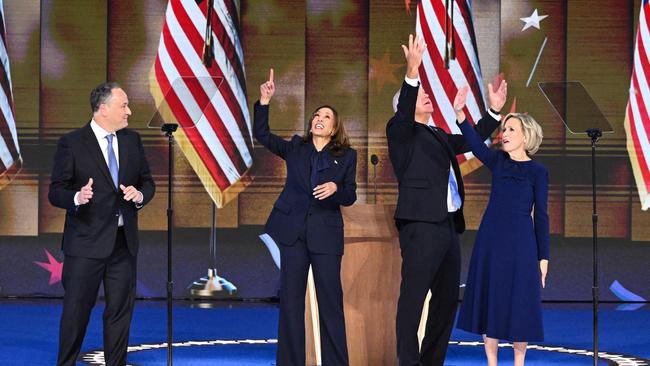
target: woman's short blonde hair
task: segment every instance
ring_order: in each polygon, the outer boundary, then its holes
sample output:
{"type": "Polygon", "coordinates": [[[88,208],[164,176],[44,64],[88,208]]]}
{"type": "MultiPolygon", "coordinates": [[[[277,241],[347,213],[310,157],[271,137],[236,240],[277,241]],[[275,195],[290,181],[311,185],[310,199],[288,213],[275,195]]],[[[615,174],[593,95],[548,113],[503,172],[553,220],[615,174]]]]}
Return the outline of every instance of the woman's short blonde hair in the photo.
{"type": "Polygon", "coordinates": [[[501,131],[505,127],[505,123],[512,118],[518,119],[521,123],[522,128],[525,138],[525,151],[530,156],[534,155],[538,151],[543,139],[543,132],[541,126],[529,115],[521,113],[510,113],[505,117],[501,123],[501,131]]]}

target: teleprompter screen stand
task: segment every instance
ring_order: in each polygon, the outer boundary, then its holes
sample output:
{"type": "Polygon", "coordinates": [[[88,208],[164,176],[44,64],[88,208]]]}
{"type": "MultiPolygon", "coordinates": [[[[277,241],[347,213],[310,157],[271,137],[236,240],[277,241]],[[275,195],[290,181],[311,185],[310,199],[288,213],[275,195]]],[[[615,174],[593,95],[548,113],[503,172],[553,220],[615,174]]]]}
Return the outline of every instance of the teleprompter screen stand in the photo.
{"type": "Polygon", "coordinates": [[[593,306],[593,365],[598,366],[598,309],[599,301],[597,229],[598,219],[596,201],[596,149],[598,140],[606,133],[614,132],[612,127],[582,84],[577,81],[563,81],[561,82],[539,82],[539,88],[557,113],[569,132],[575,135],[584,135],[589,138],[591,145],[592,200],[592,221],[593,261],[593,284],[592,288],[593,306]]]}

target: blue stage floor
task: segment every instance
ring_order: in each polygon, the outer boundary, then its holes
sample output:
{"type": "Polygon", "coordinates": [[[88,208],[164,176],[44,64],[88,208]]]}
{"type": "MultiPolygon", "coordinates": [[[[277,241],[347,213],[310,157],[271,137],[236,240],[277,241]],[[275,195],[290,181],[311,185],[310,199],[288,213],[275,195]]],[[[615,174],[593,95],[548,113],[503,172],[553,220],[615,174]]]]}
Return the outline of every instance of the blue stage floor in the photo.
{"type": "MultiPolygon", "coordinates": [[[[219,303],[217,308],[210,309],[192,308],[189,302],[177,301],[174,310],[174,365],[215,366],[273,365],[276,346],[278,309],[276,305],[261,303],[219,303]]],[[[55,365],[58,337],[58,326],[61,309],[61,300],[0,300],[0,365],[55,365]]],[[[592,348],[592,327],[591,304],[544,304],[544,315],[546,341],[527,351],[527,365],[592,365],[592,359],[587,351],[592,348]]],[[[646,305],[634,310],[622,310],[616,305],[602,305],[600,316],[600,350],[609,361],[601,361],[601,365],[650,365],[650,307],[646,305]]],[[[133,365],[166,365],[166,303],[162,301],[138,301],[133,319],[128,362],[133,365]]],[[[479,337],[455,329],[445,365],[477,365],[485,363],[482,345],[477,343],[479,337]]],[[[104,304],[100,303],[95,307],[82,351],[87,357],[77,365],[99,365],[102,344],[101,319],[104,304]]],[[[513,350],[507,346],[500,349],[500,364],[511,365],[513,350]]]]}

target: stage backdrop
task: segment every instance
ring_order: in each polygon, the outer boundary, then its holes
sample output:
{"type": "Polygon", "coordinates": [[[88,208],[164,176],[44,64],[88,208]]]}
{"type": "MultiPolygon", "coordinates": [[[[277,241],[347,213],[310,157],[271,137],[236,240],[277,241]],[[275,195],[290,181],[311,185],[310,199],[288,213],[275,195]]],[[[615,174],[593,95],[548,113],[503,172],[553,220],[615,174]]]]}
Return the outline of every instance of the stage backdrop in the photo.
{"type": "MultiPolygon", "coordinates": [[[[205,13],[207,0],[198,5],[194,0],[173,1],[169,11],[167,0],[116,1],[22,0],[3,3],[3,89],[13,100],[1,105],[5,117],[12,113],[16,128],[2,127],[4,141],[13,141],[15,166],[2,170],[0,184],[0,296],[62,296],[60,274],[63,257],[60,246],[65,211],[52,207],[46,198],[56,140],[66,132],[84,125],[90,118],[88,92],[101,81],[118,81],[128,93],[133,114],[128,127],[140,132],[158,189],[154,200],[140,212],[142,248],[139,257],[138,294],[145,297],[165,296],[166,261],[167,145],[159,130],[147,127],[162,120],[152,83],[166,18],[171,15],[188,23],[205,13]]],[[[636,29],[641,0],[601,0],[596,7],[593,1],[498,0],[473,2],[470,12],[456,5],[455,22],[462,18],[471,28],[484,82],[503,71],[510,87],[505,111],[512,109],[533,115],[544,129],[544,142],[536,158],[550,169],[551,264],[545,300],[589,300],[591,296],[591,196],[590,143],[584,136],[570,135],[536,86],[539,81],[576,80],[582,82],[615,129],[599,142],[598,175],[601,298],[609,300],[650,298],[650,211],[642,211],[637,180],[627,147],[627,138],[624,126],[633,66],[636,29]]],[[[444,7],[444,1],[358,0],[250,0],[238,2],[215,0],[215,8],[234,16],[228,21],[217,16],[225,34],[215,26],[216,58],[236,57],[237,68],[227,81],[239,105],[240,134],[249,140],[250,112],[271,66],[275,71],[276,94],[271,105],[270,122],[273,131],[286,138],[303,132],[306,119],[317,105],[332,104],[339,110],[358,155],[358,203],[374,203],[374,173],[369,156],[377,154],[376,179],[377,204],[395,204],[397,187],[388,157],[384,126],[393,113],[391,103],[404,78],[404,57],[400,47],[416,29],[416,14],[430,8],[444,7]]],[[[184,148],[174,151],[174,266],[175,296],[186,296],[185,287],[203,275],[212,264],[209,247],[212,204],[217,201],[216,261],[219,273],[238,287],[238,298],[261,298],[275,295],[279,273],[266,247],[257,237],[284,183],[285,165],[254,141],[243,143],[250,148],[250,163],[242,154],[234,191],[223,200],[200,172],[184,148]]],[[[466,168],[466,216],[469,231],[462,236],[463,281],[477,228],[488,199],[490,176],[485,167],[466,168]]],[[[205,19],[194,26],[192,37],[204,38],[205,19]]],[[[439,19],[428,17],[433,34],[439,19]]]]}

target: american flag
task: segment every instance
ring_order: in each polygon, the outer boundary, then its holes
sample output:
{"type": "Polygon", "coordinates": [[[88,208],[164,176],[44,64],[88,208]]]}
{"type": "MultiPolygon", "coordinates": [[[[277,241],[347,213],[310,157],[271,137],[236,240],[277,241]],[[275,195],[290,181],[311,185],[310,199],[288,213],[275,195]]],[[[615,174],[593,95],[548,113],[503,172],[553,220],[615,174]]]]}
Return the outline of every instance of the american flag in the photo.
{"type": "Polygon", "coordinates": [[[169,0],[157,55],[152,72],[151,90],[164,120],[168,122],[177,122],[181,127],[175,136],[179,146],[217,206],[222,208],[237,192],[234,188],[252,164],[252,141],[251,126],[246,96],[244,58],[238,31],[238,10],[234,0],[216,0],[211,10],[211,36],[214,41],[214,60],[209,68],[203,62],[203,53],[206,36],[207,14],[209,1],[203,1],[198,4],[195,0],[169,0]]]}
{"type": "Polygon", "coordinates": [[[640,198],[642,210],[647,210],[650,206],[650,112],[648,108],[650,104],[650,86],[647,81],[650,71],[650,54],[648,50],[650,43],[650,33],[647,18],[650,13],[650,5],[648,0],[644,0],[642,4],[638,24],[629,99],[624,123],[627,139],[627,148],[640,198]]]}
{"type": "MultiPolygon", "coordinates": [[[[469,122],[473,124],[480,120],[485,110],[484,92],[472,17],[470,1],[438,0],[423,0],[418,3],[416,27],[416,34],[424,38],[427,46],[419,71],[419,75],[422,85],[427,93],[433,96],[434,110],[432,117],[432,122],[443,129],[448,133],[461,134],[455,122],[455,114],[453,108],[453,101],[459,88],[469,84],[470,90],[467,97],[465,113],[469,122]]],[[[472,154],[468,153],[458,157],[462,172],[466,174],[481,165],[476,159],[472,159],[472,154]]]]}
{"type": "Polygon", "coordinates": [[[16,175],[19,171],[22,165],[22,159],[19,147],[15,120],[11,80],[9,57],[7,49],[7,39],[5,27],[3,1],[0,0],[0,103],[0,189],[7,185],[16,175]]]}

